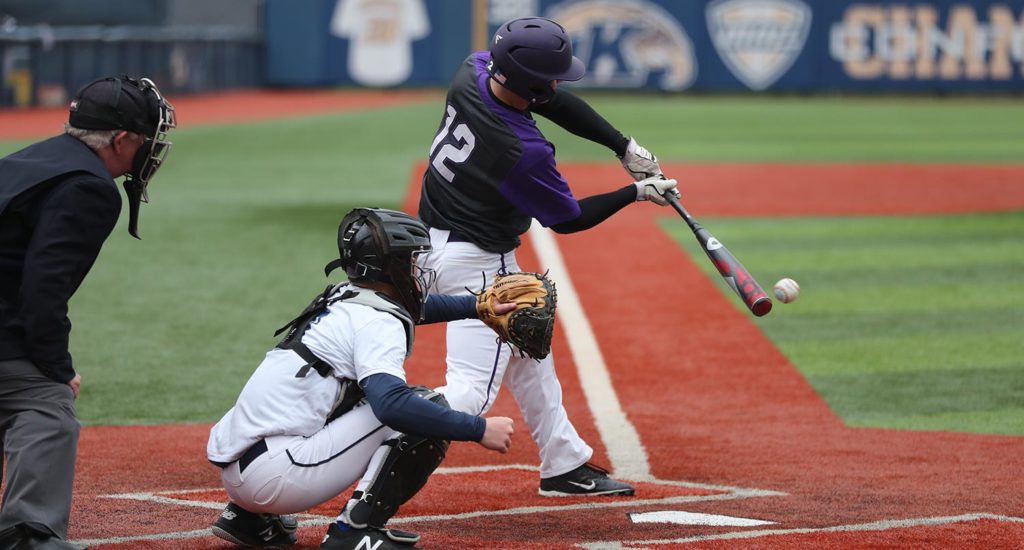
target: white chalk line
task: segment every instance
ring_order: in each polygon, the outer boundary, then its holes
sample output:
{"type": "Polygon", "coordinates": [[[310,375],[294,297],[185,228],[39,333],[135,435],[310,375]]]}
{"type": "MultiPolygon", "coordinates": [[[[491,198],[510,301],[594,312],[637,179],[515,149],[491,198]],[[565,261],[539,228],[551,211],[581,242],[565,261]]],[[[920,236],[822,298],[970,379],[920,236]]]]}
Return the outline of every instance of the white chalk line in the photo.
{"type": "Polygon", "coordinates": [[[683,544],[716,540],[733,540],[752,539],[765,537],[821,533],[833,533],[875,531],[883,531],[907,528],[933,526],[983,520],[989,520],[1024,523],[1024,518],[987,513],[972,513],[964,515],[881,520],[875,522],[815,528],[765,529],[742,531],[669,539],[598,541],[577,544],[576,546],[590,550],[638,549],[650,546],[683,544]]]}
{"type": "MultiPolygon", "coordinates": [[[[456,514],[443,514],[397,517],[390,520],[389,524],[395,525],[472,519],[483,517],[504,517],[557,512],[684,504],[688,503],[733,500],[751,498],[786,496],[785,492],[721,485],[714,485],[671,480],[651,480],[644,483],[658,485],[720,491],[720,493],[708,495],[687,495],[648,499],[632,499],[600,500],[562,505],[516,507],[497,510],[467,512],[456,514]]],[[[101,496],[103,498],[140,501],[167,505],[218,510],[223,509],[224,503],[175,497],[196,494],[222,492],[222,487],[211,487],[164,491],[121,493],[101,496]]],[[[126,543],[139,541],[179,540],[213,536],[208,529],[71,541],[75,544],[86,546],[126,543]]],[[[456,475],[468,473],[514,470],[534,472],[538,470],[536,466],[523,464],[440,467],[433,475],[456,475]]],[[[295,514],[301,527],[324,526],[334,521],[335,517],[315,514],[295,514]]]]}
{"type": "Polygon", "coordinates": [[[598,343],[578,296],[560,250],[552,232],[534,222],[529,233],[543,270],[547,270],[555,283],[558,294],[558,309],[557,318],[564,329],[571,352],[578,371],[581,385],[596,426],[607,451],[611,469],[615,476],[623,479],[641,481],[653,479],[646,451],[642,444],[639,434],[622,409],[598,343]]]}

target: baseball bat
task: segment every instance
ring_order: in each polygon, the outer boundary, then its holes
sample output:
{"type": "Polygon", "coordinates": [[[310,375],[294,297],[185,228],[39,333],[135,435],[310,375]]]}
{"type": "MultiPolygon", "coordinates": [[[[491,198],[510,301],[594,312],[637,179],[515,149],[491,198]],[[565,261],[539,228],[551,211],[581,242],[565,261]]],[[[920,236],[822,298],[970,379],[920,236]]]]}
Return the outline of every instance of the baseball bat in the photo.
{"type": "Polygon", "coordinates": [[[751,312],[756,316],[764,316],[772,310],[772,301],[758,283],[729,250],[708,231],[701,226],[687,211],[672,192],[667,192],[664,196],[669,203],[686,222],[712,263],[734,292],[740,297],[751,312]]]}

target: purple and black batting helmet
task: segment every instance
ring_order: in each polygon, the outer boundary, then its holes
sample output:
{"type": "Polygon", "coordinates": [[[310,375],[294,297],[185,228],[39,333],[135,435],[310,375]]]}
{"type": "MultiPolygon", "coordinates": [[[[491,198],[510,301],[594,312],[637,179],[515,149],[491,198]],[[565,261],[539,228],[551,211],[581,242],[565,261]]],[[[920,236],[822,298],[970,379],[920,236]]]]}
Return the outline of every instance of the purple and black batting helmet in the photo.
{"type": "Polygon", "coordinates": [[[527,17],[512,20],[501,25],[495,34],[490,46],[491,61],[488,65],[488,70],[492,77],[509,90],[533,103],[541,103],[550,99],[555,94],[550,81],[577,81],[585,75],[585,63],[573,56],[571,40],[564,27],[554,21],[538,17],[527,17]]]}

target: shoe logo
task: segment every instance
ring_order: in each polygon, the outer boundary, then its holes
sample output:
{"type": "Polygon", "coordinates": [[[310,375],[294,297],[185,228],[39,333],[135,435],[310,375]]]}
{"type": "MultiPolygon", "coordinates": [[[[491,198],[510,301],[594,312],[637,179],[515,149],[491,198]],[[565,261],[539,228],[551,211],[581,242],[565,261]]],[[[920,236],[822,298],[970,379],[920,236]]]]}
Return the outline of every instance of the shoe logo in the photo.
{"type": "Polygon", "coordinates": [[[226,509],[221,513],[221,517],[229,521],[235,519],[237,516],[237,514],[230,510],[226,509]]]}
{"type": "Polygon", "coordinates": [[[260,531],[259,534],[265,542],[268,542],[276,536],[275,530],[273,524],[260,531]]]}
{"type": "Polygon", "coordinates": [[[354,550],[361,550],[365,548],[365,550],[376,550],[383,544],[384,540],[377,540],[375,543],[369,535],[365,535],[359,542],[356,546],[354,550]]]}
{"type": "Polygon", "coordinates": [[[582,483],[571,481],[567,482],[571,484],[581,488],[587,491],[593,490],[596,486],[596,482],[592,480],[587,483],[582,483]]]}

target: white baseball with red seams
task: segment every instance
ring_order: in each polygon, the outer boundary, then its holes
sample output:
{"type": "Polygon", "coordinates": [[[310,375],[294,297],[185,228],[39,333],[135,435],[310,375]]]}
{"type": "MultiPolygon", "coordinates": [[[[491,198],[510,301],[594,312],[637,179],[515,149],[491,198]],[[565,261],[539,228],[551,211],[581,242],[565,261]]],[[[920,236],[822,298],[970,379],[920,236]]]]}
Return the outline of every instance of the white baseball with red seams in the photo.
{"type": "Polygon", "coordinates": [[[783,303],[790,303],[797,299],[800,293],[800,286],[796,281],[790,278],[783,278],[774,284],[774,294],[777,299],[783,303]]]}

